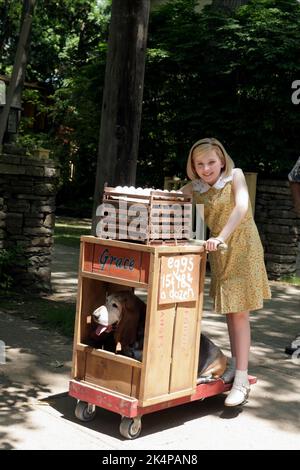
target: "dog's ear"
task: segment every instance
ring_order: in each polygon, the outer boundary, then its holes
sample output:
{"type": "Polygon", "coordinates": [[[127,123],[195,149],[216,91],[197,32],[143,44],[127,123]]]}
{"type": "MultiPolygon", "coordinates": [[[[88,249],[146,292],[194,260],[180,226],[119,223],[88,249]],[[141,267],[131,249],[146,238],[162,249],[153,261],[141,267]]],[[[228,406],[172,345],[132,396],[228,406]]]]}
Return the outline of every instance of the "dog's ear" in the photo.
{"type": "Polygon", "coordinates": [[[117,329],[115,333],[115,341],[120,342],[122,346],[127,346],[134,343],[137,339],[137,333],[140,317],[140,313],[135,297],[129,292],[128,294],[124,295],[121,303],[122,305],[121,319],[119,321],[117,329]]]}
{"type": "Polygon", "coordinates": [[[123,304],[127,311],[132,312],[136,311],[136,301],[137,297],[133,294],[130,292],[124,292],[123,295],[123,304]]]}
{"type": "Polygon", "coordinates": [[[146,305],[140,298],[133,294],[129,293],[126,294],[125,300],[126,308],[130,311],[134,313],[139,315],[139,317],[144,316],[146,312],[146,305]]]}
{"type": "Polygon", "coordinates": [[[200,354],[198,365],[198,377],[212,375],[216,378],[221,376],[225,372],[226,368],[227,360],[226,356],[222,353],[221,349],[217,346],[205,335],[201,333],[200,345],[199,356],[200,354]]]}

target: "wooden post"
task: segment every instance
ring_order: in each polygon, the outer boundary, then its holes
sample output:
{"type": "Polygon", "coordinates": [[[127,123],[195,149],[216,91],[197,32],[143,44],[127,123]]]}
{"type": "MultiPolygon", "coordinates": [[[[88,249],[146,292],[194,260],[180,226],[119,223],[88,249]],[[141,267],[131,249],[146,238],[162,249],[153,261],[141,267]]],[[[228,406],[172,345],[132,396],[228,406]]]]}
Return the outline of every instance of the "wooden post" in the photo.
{"type": "Polygon", "coordinates": [[[113,0],[110,27],[102,109],[94,199],[92,231],[95,235],[96,221],[96,209],[101,202],[104,185],[107,182],[109,186],[124,185],[134,185],[135,181],[141,118],[147,33],[150,7],[150,0],[113,0]]]}
{"type": "Polygon", "coordinates": [[[245,177],[248,188],[249,196],[251,204],[253,216],[254,216],[255,212],[256,191],[257,181],[257,173],[253,172],[245,172],[245,177]]]}

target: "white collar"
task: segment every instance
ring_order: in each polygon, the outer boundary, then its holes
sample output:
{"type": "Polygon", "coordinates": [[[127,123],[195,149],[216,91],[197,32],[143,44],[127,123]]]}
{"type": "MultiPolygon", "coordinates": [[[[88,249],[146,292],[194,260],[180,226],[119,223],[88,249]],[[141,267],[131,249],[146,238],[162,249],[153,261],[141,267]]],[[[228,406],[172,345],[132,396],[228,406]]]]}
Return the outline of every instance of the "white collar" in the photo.
{"type": "Polygon", "coordinates": [[[194,191],[198,192],[203,193],[207,192],[210,188],[221,189],[225,186],[227,182],[232,181],[233,176],[232,175],[224,177],[225,176],[222,172],[219,178],[214,185],[211,186],[207,183],[200,179],[193,180],[192,183],[194,191]]]}

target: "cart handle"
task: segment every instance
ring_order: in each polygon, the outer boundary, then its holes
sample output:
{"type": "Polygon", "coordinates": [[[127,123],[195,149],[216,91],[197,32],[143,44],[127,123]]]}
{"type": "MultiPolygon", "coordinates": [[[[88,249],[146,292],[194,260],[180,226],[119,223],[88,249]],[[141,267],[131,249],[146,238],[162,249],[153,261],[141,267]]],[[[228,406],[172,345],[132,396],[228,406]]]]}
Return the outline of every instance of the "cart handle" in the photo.
{"type": "MultiPolygon", "coordinates": [[[[189,239],[189,243],[195,245],[200,246],[204,246],[205,248],[206,242],[205,240],[189,239]]],[[[222,252],[227,251],[228,247],[229,246],[225,243],[219,243],[218,247],[217,245],[217,250],[222,252]]]]}

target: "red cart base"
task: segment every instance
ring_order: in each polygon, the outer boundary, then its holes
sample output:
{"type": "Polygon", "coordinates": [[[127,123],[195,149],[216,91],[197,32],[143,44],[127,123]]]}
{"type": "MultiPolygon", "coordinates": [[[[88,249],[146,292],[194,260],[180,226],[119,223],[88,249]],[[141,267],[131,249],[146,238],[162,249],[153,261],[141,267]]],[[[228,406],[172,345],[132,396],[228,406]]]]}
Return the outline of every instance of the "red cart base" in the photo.
{"type": "MultiPolygon", "coordinates": [[[[209,383],[197,385],[195,394],[190,395],[148,406],[139,406],[137,399],[126,396],[88,383],[75,380],[71,380],[69,384],[69,395],[79,400],[75,410],[75,414],[77,418],[83,421],[89,421],[93,419],[96,411],[95,408],[97,406],[119,414],[122,416],[120,428],[120,433],[125,437],[131,439],[138,437],[141,430],[141,416],[150,413],[175,406],[194,401],[200,400],[226,392],[231,389],[232,384],[226,384],[220,379],[209,383]]],[[[248,376],[250,384],[256,383],[257,379],[253,376],[248,376]]]]}

